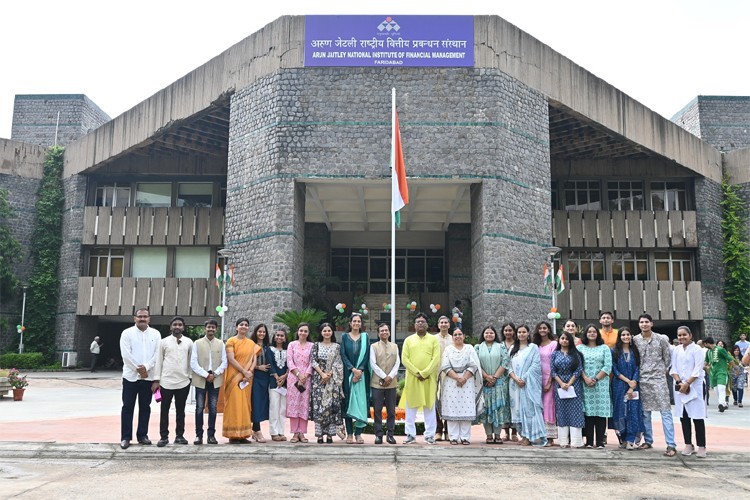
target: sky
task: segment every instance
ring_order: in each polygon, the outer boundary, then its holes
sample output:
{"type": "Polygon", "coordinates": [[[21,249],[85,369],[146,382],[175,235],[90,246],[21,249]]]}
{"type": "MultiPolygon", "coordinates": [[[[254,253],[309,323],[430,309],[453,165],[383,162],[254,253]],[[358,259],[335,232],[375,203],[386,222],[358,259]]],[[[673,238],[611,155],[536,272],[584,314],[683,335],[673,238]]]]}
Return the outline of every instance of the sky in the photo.
{"type": "Polygon", "coordinates": [[[631,0],[627,2],[578,0],[540,0],[508,1],[382,0],[372,4],[360,1],[302,0],[259,1],[255,0],[147,0],[131,0],[127,2],[24,0],[7,0],[0,3],[0,55],[0,138],[10,138],[15,94],[85,94],[113,119],[282,15],[329,14],[355,14],[400,15],[427,14],[498,15],[658,113],[669,119],[698,95],[750,95],[750,69],[747,33],[750,26],[750,2],[743,0],[631,0]]]}

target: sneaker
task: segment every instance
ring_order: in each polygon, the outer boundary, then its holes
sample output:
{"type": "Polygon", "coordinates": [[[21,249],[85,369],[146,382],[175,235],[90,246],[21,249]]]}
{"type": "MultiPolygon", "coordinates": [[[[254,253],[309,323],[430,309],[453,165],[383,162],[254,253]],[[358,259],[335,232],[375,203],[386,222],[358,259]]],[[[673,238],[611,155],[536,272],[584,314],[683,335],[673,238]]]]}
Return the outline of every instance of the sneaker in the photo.
{"type": "Polygon", "coordinates": [[[430,445],[434,445],[436,442],[435,437],[433,436],[429,437],[426,437],[425,439],[425,443],[430,445]]]}
{"type": "Polygon", "coordinates": [[[602,444],[596,446],[596,449],[601,450],[605,449],[605,446],[602,444]]]}
{"type": "Polygon", "coordinates": [[[416,438],[415,436],[407,435],[407,436],[403,443],[404,444],[406,445],[416,443],[416,438]]]}
{"type": "Polygon", "coordinates": [[[698,447],[697,452],[696,454],[697,458],[706,458],[706,448],[704,447],[698,447]]]}
{"type": "Polygon", "coordinates": [[[743,406],[742,402],[741,404],[740,402],[738,405],[739,408],[742,408],[743,406]]]}
{"type": "Polygon", "coordinates": [[[738,406],[738,402],[736,401],[734,401],[733,404],[734,406],[738,406]]]}
{"type": "Polygon", "coordinates": [[[694,449],[693,445],[686,445],[684,449],[681,453],[684,456],[690,456],[694,453],[694,449]]]}
{"type": "Polygon", "coordinates": [[[725,406],[720,404],[718,408],[720,410],[718,411],[723,413],[726,409],[726,407],[725,406]]]}

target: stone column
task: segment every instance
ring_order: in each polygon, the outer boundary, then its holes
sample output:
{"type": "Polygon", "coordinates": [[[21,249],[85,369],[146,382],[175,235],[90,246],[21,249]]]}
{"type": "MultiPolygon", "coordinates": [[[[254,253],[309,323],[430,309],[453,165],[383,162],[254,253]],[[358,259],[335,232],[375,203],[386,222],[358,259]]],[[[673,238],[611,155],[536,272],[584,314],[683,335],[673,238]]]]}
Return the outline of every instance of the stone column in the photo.
{"type": "MultiPolygon", "coordinates": [[[[448,303],[442,305],[441,313],[450,316],[450,312],[456,300],[461,300],[463,304],[472,299],[472,263],[471,240],[471,224],[450,224],[446,235],[445,254],[447,274],[446,278],[448,297],[448,303]]],[[[464,326],[468,322],[475,326],[472,321],[467,321],[465,313],[464,318],[464,326]]],[[[477,334],[475,327],[472,333],[477,334]]]]}

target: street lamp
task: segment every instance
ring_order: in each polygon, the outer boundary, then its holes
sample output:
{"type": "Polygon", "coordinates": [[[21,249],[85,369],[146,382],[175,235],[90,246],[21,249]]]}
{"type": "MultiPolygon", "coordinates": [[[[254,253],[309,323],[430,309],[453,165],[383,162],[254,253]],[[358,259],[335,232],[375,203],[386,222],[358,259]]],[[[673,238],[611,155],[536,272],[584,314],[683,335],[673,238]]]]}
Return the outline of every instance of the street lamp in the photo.
{"type": "Polygon", "coordinates": [[[552,283],[551,291],[552,299],[552,308],[548,318],[552,320],[552,334],[557,335],[556,326],[557,300],[557,284],[555,278],[556,275],[554,267],[554,256],[561,252],[561,248],[554,246],[546,247],[542,250],[547,254],[547,261],[552,283]]]}
{"type": "Polygon", "coordinates": [[[26,297],[26,293],[28,286],[23,284],[22,316],[21,319],[20,329],[19,327],[20,333],[19,354],[23,354],[24,351],[23,336],[25,328],[25,311],[26,297]]]}
{"type": "Polygon", "coordinates": [[[221,339],[225,341],[225,323],[226,301],[227,278],[228,274],[228,261],[234,256],[236,252],[227,248],[218,250],[219,257],[223,258],[222,288],[221,307],[221,339]]]}

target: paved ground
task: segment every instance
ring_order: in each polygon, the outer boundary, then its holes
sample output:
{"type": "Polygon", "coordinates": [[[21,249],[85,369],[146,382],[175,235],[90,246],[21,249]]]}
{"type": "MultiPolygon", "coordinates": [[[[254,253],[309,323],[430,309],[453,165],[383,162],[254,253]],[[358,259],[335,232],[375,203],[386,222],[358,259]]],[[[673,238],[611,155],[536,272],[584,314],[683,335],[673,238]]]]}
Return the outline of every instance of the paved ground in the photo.
{"type": "MultiPolygon", "coordinates": [[[[625,452],[610,444],[606,451],[525,448],[509,443],[499,446],[485,446],[482,428],[474,425],[472,446],[426,445],[367,446],[347,445],[337,439],[334,445],[275,443],[244,445],[143,447],[136,445],[127,450],[119,450],[120,373],[63,372],[54,374],[33,373],[23,403],[7,397],[0,400],[0,498],[163,498],[165,493],[178,498],[206,498],[192,483],[203,469],[221,494],[269,495],[273,498],[339,498],[359,496],[378,498],[485,498],[508,493],[508,487],[528,498],[578,498],[592,495],[619,498],[714,498],[720,495],[750,497],[750,408],[733,408],[722,414],[711,408],[708,422],[708,460],[689,457],[664,458],[660,424],[655,422],[656,450],[625,452]]],[[[158,438],[158,404],[152,403],[150,438],[158,438]]],[[[186,437],[192,442],[194,425],[189,405],[186,437]]],[[[681,447],[681,433],[677,425],[677,443],[681,447]]],[[[610,442],[617,442],[610,430],[610,442]]]]}

